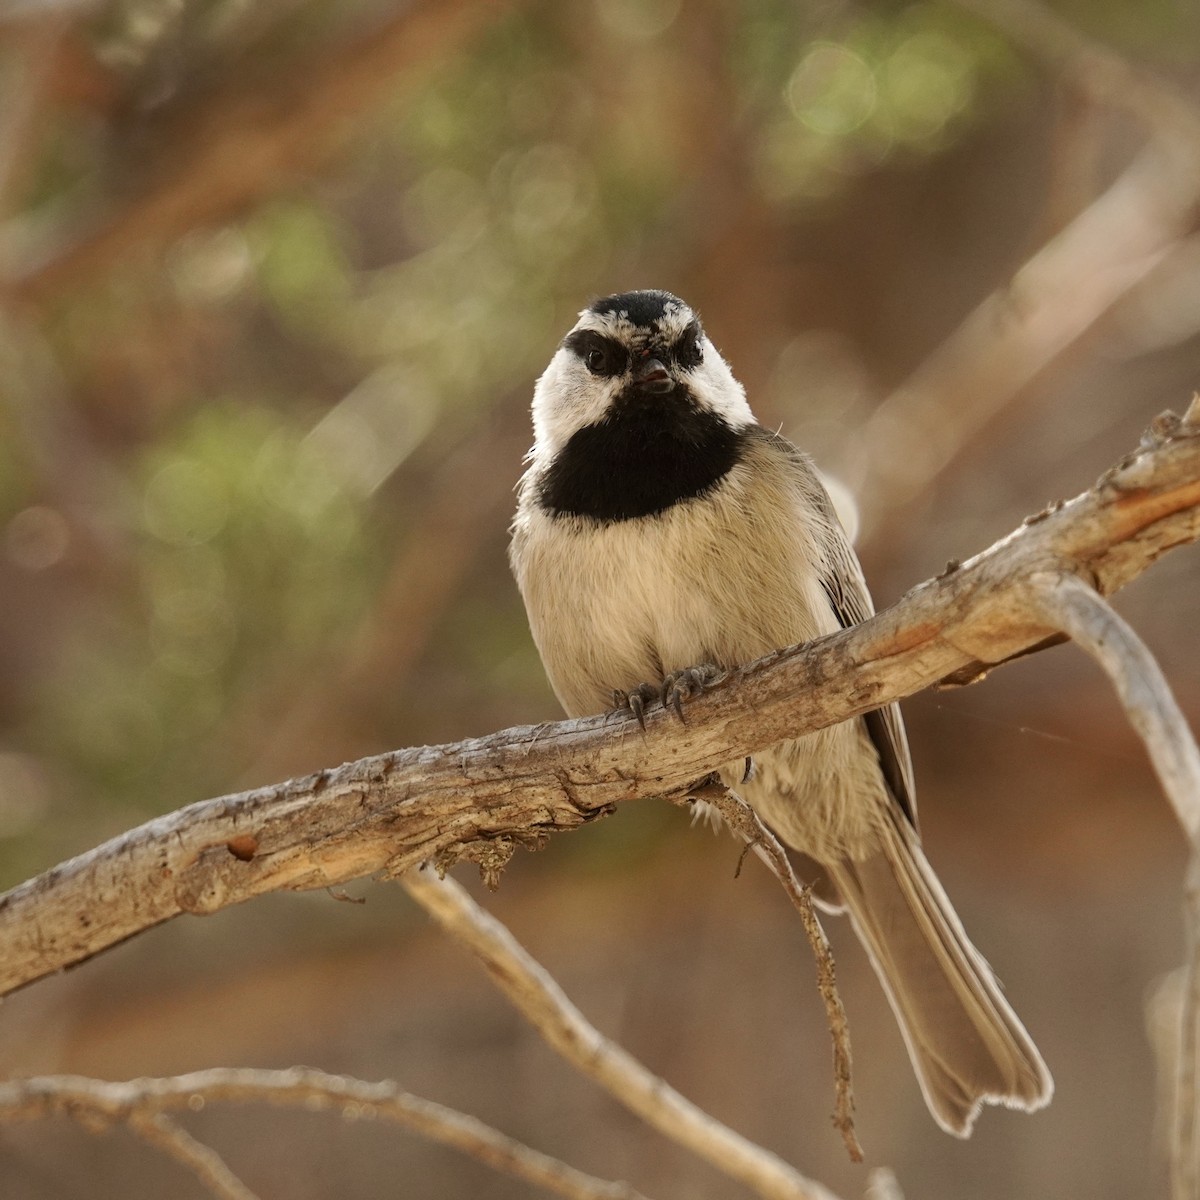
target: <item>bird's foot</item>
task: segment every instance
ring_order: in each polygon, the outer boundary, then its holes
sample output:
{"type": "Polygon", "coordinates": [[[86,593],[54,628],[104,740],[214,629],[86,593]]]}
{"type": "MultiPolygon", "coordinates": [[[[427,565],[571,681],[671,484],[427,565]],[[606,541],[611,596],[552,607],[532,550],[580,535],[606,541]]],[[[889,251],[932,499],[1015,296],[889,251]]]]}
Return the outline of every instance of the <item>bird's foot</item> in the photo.
{"type": "Polygon", "coordinates": [[[613,712],[622,714],[627,713],[632,714],[637,720],[640,727],[645,730],[647,706],[660,697],[660,685],[644,683],[628,691],[613,689],[613,712]]]}
{"type": "Polygon", "coordinates": [[[647,712],[656,700],[666,709],[673,710],[681,722],[685,721],[683,706],[706,689],[724,678],[727,672],[711,664],[704,664],[667,675],[661,684],[644,683],[628,691],[618,690],[613,691],[613,711],[632,714],[644,730],[647,712]]]}
{"type": "Polygon", "coordinates": [[[701,694],[704,690],[725,678],[726,672],[712,664],[703,664],[667,675],[662,684],[659,695],[663,707],[673,710],[681,722],[685,721],[683,704],[701,694]]]}

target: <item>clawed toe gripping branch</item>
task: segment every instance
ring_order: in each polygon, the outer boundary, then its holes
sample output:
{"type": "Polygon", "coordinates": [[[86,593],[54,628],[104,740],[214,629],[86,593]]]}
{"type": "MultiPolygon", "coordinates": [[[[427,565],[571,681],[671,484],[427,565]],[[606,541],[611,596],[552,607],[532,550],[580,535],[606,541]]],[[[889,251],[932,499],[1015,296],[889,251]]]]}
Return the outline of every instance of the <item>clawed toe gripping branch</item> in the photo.
{"type": "MultiPolygon", "coordinates": [[[[1156,662],[1105,599],[1170,550],[1200,540],[1200,401],[1183,417],[1161,417],[1138,447],[1081,496],[1051,507],[976,557],[914,588],[895,605],[862,624],[731,672],[721,686],[678,695],[687,723],[666,707],[643,706],[644,733],[635,737],[634,715],[616,724],[611,715],[508,730],[450,745],[400,750],[274,786],[200,802],[156,818],[0,896],[0,995],[21,988],[183,913],[209,913],[271,891],[329,888],[363,876],[399,876],[412,895],[492,968],[489,972],[559,1051],[620,1096],[636,1113],[764,1196],[830,1200],[830,1192],[706,1116],[591,1027],[538,965],[457,885],[415,868],[480,856],[480,846],[534,846],[634,799],[692,796],[716,768],[781,741],[861,714],[929,686],[980,679],[997,666],[1065,634],[1100,662],[1143,740],[1193,851],[1187,894],[1190,917],[1172,1143],[1175,1200],[1200,1196],[1196,1056],[1200,966],[1200,752],[1156,662]]],[[[218,1158],[173,1122],[180,1081],[146,1080],[120,1085],[52,1078],[0,1084],[0,1119],[102,1109],[190,1167],[218,1196],[250,1196],[218,1158]]],[[[834,1034],[838,1126],[853,1146],[848,1043],[824,936],[784,853],[734,793],[710,783],[701,789],[776,873],[796,905],[817,953],[819,983],[834,1034]]],[[[574,1177],[564,1165],[542,1163],[541,1185],[566,1196],[636,1196],[624,1185],[574,1177]]],[[[279,1079],[263,1079],[256,1098],[277,1103],[279,1079]]],[[[505,1156],[472,1149],[488,1162],[505,1156]]]]}
{"type": "Polygon", "coordinates": [[[725,679],[727,673],[712,664],[703,664],[668,674],[660,684],[646,682],[628,692],[619,690],[613,692],[613,711],[632,715],[644,731],[646,727],[647,714],[656,701],[664,710],[673,712],[681,723],[686,723],[684,704],[701,694],[704,690],[725,679]]]}

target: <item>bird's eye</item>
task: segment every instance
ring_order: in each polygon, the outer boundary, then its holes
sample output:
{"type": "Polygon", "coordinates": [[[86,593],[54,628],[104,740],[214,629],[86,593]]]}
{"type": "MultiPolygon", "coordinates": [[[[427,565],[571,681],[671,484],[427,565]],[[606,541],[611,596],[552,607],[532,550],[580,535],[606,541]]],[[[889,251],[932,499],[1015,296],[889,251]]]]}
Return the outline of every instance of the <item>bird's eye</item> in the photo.
{"type": "Polygon", "coordinates": [[[703,337],[702,333],[694,325],[685,330],[674,348],[674,354],[676,361],[683,369],[689,370],[699,366],[703,359],[702,341],[703,337]]]}
{"type": "Polygon", "coordinates": [[[614,377],[621,374],[628,366],[628,352],[623,346],[607,338],[599,339],[589,340],[582,354],[585,367],[594,375],[604,377],[614,377]]]}
{"type": "Polygon", "coordinates": [[[626,370],[629,360],[629,351],[621,342],[592,330],[573,330],[564,341],[564,346],[575,354],[592,375],[607,377],[616,377],[626,370]]]}

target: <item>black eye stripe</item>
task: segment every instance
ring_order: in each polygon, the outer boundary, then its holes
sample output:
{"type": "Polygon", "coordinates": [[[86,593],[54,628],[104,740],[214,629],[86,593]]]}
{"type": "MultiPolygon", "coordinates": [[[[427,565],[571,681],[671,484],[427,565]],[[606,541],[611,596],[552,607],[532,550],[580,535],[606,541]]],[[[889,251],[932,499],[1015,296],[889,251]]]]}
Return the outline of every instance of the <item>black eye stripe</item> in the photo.
{"type": "MultiPolygon", "coordinates": [[[[592,373],[605,377],[614,377],[622,374],[629,368],[630,350],[620,341],[597,331],[584,329],[573,331],[564,340],[563,344],[581,359],[592,373]]],[[[667,350],[658,352],[684,369],[692,369],[701,363],[703,356],[701,348],[702,329],[698,320],[693,319],[667,350]]]]}
{"type": "Polygon", "coordinates": [[[703,357],[701,347],[702,330],[698,321],[693,319],[683,331],[672,347],[672,356],[678,365],[685,369],[689,369],[699,365],[703,357]]]}
{"type": "Polygon", "coordinates": [[[627,348],[617,340],[592,330],[576,330],[567,336],[563,344],[578,356],[593,373],[610,377],[622,374],[628,368],[629,356],[627,348]]]}

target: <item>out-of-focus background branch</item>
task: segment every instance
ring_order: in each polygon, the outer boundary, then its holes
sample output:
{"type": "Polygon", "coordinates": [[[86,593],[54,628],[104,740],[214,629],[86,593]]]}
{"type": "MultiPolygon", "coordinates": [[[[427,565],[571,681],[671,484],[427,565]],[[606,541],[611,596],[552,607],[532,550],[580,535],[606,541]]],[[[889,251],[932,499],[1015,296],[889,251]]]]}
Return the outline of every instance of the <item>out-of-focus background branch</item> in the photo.
{"type": "MultiPolygon", "coordinates": [[[[1200,240],[1197,235],[1200,14],[1171,0],[1043,7],[963,5],[694,0],[405,4],[385,0],[95,0],[87,5],[0,3],[0,883],[8,885],[176,803],[223,792],[396,746],[451,739],[556,716],[503,561],[509,490],[519,474],[531,382],[589,295],[632,286],[668,286],[699,307],[763,419],[808,448],[862,508],[865,566],[881,601],[997,536],[1050,499],[1076,493],[1162,409],[1179,406],[1200,377],[1200,240]],[[314,700],[309,678],[340,679],[314,700]]],[[[973,688],[908,703],[927,847],[968,926],[1003,978],[1056,1072],[1057,1101],[1036,1118],[994,1111],[962,1147],[930,1128],[882,996],[844,929],[831,929],[855,1044],[859,1134],[913,1196],[1154,1195],[1166,1176],[1146,1150],[1157,1085],[1143,1011],[1147,984],[1179,960],[1182,851],[1125,717],[1081,655],[1055,649],[973,688]]],[[[288,896],[161,931],[4,1005],[0,1070],[113,1077],[311,1061],[331,1071],[390,1076],[602,1176],[626,1178],[650,1195],[726,1196],[724,1180],[634,1129],[620,1110],[572,1080],[390,889],[375,887],[363,906],[288,896]]],[[[601,1026],[714,1114],[850,1195],[864,1190],[827,1121],[827,1039],[795,918],[760,871],[732,879],[738,851],[661,806],[632,807],[512,866],[494,906],[601,1026]]],[[[401,1140],[363,1153],[354,1130],[319,1121],[298,1140],[285,1122],[210,1112],[192,1124],[259,1172],[246,1183],[265,1194],[375,1196],[399,1176],[428,1197],[523,1194],[444,1152],[401,1140]]],[[[178,1190],[171,1166],[129,1162],[120,1142],[31,1125],[0,1132],[0,1170],[16,1200],[178,1190]]],[[[1120,608],[1163,661],[1194,728],[1200,709],[1197,555],[1184,550],[1120,598],[1120,608]]]]}

